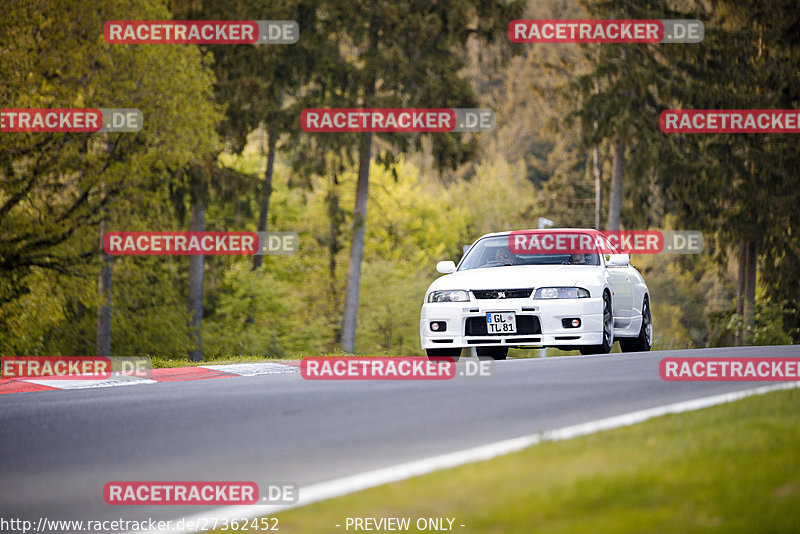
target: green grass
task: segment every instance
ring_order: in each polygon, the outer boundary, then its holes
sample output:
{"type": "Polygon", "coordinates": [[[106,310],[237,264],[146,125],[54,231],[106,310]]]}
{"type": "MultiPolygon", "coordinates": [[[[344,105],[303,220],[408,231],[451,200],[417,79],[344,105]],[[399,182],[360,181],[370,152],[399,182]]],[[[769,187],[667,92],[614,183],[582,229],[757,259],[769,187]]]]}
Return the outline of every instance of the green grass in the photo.
{"type": "Polygon", "coordinates": [[[217,365],[239,363],[258,363],[265,362],[272,363],[279,362],[298,361],[306,357],[402,357],[401,355],[377,353],[361,354],[353,354],[342,351],[335,351],[337,352],[318,354],[296,355],[280,358],[276,357],[254,356],[230,356],[209,358],[199,361],[195,361],[184,358],[169,358],[161,356],[151,356],[152,368],[165,368],[182,367],[204,365],[217,365]]]}
{"type": "Polygon", "coordinates": [[[437,517],[455,518],[455,533],[662,533],[709,533],[800,532],[800,390],[796,389],[747,398],[737,402],[678,415],[666,416],[636,425],[561,442],[544,443],[518,453],[431,474],[291,510],[278,514],[280,533],[345,532],[346,517],[410,517],[412,526],[418,518],[437,517]]]}
{"type": "Polygon", "coordinates": [[[268,362],[272,363],[290,361],[290,358],[275,358],[256,356],[236,356],[220,358],[206,359],[199,361],[194,361],[187,358],[170,358],[159,356],[154,356],[151,358],[152,368],[167,368],[184,367],[204,365],[218,365],[240,363],[259,363],[268,362]]]}

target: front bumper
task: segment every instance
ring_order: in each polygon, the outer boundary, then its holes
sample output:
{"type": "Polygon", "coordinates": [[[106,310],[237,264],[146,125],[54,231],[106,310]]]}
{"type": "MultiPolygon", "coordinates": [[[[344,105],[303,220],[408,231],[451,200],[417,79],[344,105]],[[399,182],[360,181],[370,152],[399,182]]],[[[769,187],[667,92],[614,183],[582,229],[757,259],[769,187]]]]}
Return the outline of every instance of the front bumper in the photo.
{"type": "Polygon", "coordinates": [[[421,309],[420,327],[421,349],[460,347],[499,346],[530,346],[537,347],[598,345],[602,343],[603,329],[602,314],[603,298],[555,299],[491,299],[479,300],[474,298],[467,302],[425,303],[421,309]],[[517,334],[487,334],[480,329],[480,322],[485,322],[486,312],[515,312],[517,320],[517,334]],[[565,328],[562,324],[562,319],[579,318],[582,324],[576,328],[565,328]],[[430,327],[431,322],[445,322],[447,328],[433,332],[430,327]]]}

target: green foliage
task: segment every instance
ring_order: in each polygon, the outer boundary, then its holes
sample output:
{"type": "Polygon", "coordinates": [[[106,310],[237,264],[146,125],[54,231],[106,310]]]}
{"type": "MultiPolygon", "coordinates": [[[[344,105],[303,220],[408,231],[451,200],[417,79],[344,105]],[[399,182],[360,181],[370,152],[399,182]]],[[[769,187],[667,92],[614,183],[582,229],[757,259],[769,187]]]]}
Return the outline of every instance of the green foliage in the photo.
{"type": "MultiPolygon", "coordinates": [[[[447,185],[425,178],[413,164],[400,160],[393,173],[376,164],[372,168],[363,277],[360,294],[357,353],[419,354],[419,311],[426,287],[438,275],[434,268],[437,261],[461,258],[462,248],[481,234],[504,226],[524,228],[536,225],[531,210],[536,201],[535,187],[520,176],[520,167],[501,162],[478,166],[474,179],[447,185]]],[[[327,206],[332,193],[347,207],[354,205],[355,169],[339,174],[335,185],[317,178],[308,192],[290,188],[291,168],[279,161],[275,173],[271,230],[296,230],[300,236],[300,250],[297,255],[266,257],[261,270],[251,273],[245,258],[227,257],[210,261],[207,277],[207,311],[204,338],[208,354],[222,354],[235,348],[247,354],[278,355],[334,350],[342,304],[348,240],[344,235],[333,260],[335,268],[331,279],[329,250],[330,216],[327,206]],[[245,322],[254,309],[254,324],[245,322]]],[[[240,170],[258,170],[265,159],[250,143],[239,156],[224,154],[220,160],[240,170]]],[[[216,208],[209,211],[209,220],[219,221],[216,208]]],[[[345,208],[347,219],[352,213],[345,208]]]]}
{"type": "Polygon", "coordinates": [[[109,2],[94,6],[80,2],[57,2],[41,0],[33,5],[13,2],[0,30],[8,51],[0,56],[0,72],[5,73],[0,98],[5,107],[135,107],[142,110],[146,126],[139,133],[95,134],[69,133],[28,133],[4,134],[4,149],[0,154],[0,199],[3,204],[0,216],[5,231],[0,239],[0,276],[37,266],[63,270],[86,259],[99,242],[98,235],[85,232],[105,216],[102,209],[115,199],[139,194],[142,188],[152,188],[169,176],[167,170],[194,158],[194,154],[214,146],[216,111],[208,102],[211,78],[196,47],[138,47],[105,44],[101,35],[105,20],[142,17],[156,19],[169,16],[158,1],[140,0],[122,8],[109,2]],[[193,131],[181,126],[191,111],[193,131]]]}
{"type": "MultiPolygon", "coordinates": [[[[745,327],[741,316],[735,313],[736,266],[731,261],[726,267],[719,267],[709,252],[698,255],[635,255],[631,261],[644,275],[651,293],[654,333],[653,349],[674,349],[725,346],[732,346],[745,327]]],[[[787,303],[778,301],[769,294],[765,285],[759,281],[756,292],[753,345],[791,344],[796,331],[792,331],[791,322],[792,312],[787,303]]]]}
{"type": "MultiPolygon", "coordinates": [[[[209,99],[212,77],[199,50],[193,46],[144,46],[108,45],[101,37],[104,21],[118,19],[167,19],[170,13],[156,0],[138,0],[123,4],[41,0],[29,3],[13,2],[8,6],[0,25],[2,43],[0,100],[4,107],[32,108],[105,107],[135,107],[143,111],[145,126],[139,133],[94,134],[74,133],[3,133],[4,147],[0,154],[0,314],[0,345],[16,353],[94,354],[94,325],[96,321],[96,280],[101,220],[106,230],[149,230],[174,226],[172,214],[164,208],[173,171],[217,144],[214,128],[220,115],[209,99]],[[23,335],[10,326],[22,317],[30,317],[23,335]]],[[[182,298],[172,275],[153,262],[124,259],[115,282],[115,348],[129,352],[160,350],[171,352],[181,346],[183,317],[176,304],[182,298]],[[125,269],[133,261],[140,269],[125,269]]]]}
{"type": "Polygon", "coordinates": [[[18,355],[83,354],[77,347],[82,347],[93,341],[92,336],[93,328],[96,318],[91,312],[95,297],[93,292],[85,292],[85,280],[76,277],[57,275],[38,269],[33,269],[25,281],[29,289],[22,295],[0,308],[0,322],[3,326],[0,338],[0,352],[4,355],[18,355]]]}
{"type": "Polygon", "coordinates": [[[302,313],[308,304],[298,293],[295,285],[281,280],[267,272],[252,271],[249,262],[239,261],[222,272],[213,315],[209,316],[205,328],[206,351],[210,357],[221,354],[285,356],[287,354],[306,353],[314,350],[323,332],[321,325],[311,319],[307,313],[302,313]],[[250,317],[254,318],[251,324],[246,320],[250,317]]]}
{"type": "Polygon", "coordinates": [[[356,351],[363,353],[392,354],[419,354],[419,309],[422,304],[425,291],[432,278],[429,271],[411,271],[404,269],[395,262],[383,260],[365,264],[362,274],[361,297],[360,301],[356,351]]]}
{"type": "Polygon", "coordinates": [[[728,313],[734,294],[733,281],[728,273],[717,273],[716,267],[710,255],[704,254],[690,257],[678,255],[642,255],[633,256],[632,262],[644,276],[651,294],[654,334],[653,349],[678,349],[725,345],[711,335],[720,314],[728,313]]]}
{"type": "MultiPolygon", "coordinates": [[[[601,2],[582,2],[591,18],[703,19],[706,33],[703,42],[690,45],[635,44],[629,45],[592,45],[583,47],[587,69],[564,86],[571,103],[565,105],[569,122],[578,126],[583,147],[604,146],[617,135],[626,142],[625,191],[622,213],[623,227],[664,226],[668,214],[679,226],[702,231],[718,245],[710,251],[720,267],[746,242],[754,243],[759,254],[761,280],[779,310],[762,318],[782,316],[794,341],[799,342],[800,312],[787,304],[796,301],[800,285],[796,262],[800,245],[797,228],[800,224],[798,183],[800,163],[794,134],[664,134],[658,127],[658,114],[665,109],[796,109],[800,103],[796,21],[800,13],[797,2],[779,2],[768,7],[763,2],[707,1],[669,2],[665,0],[605,0],[601,2]]],[[[731,331],[721,316],[713,328],[731,331]]]]}
{"type": "MultiPolygon", "coordinates": [[[[179,257],[169,258],[154,256],[138,257],[119,257],[114,259],[113,270],[112,327],[113,353],[121,355],[169,355],[180,354],[189,343],[188,316],[185,303],[184,270],[185,259],[179,257]]],[[[95,337],[96,311],[90,308],[93,313],[90,329],[86,337],[92,341],[83,349],[87,354],[92,352],[95,337]]]]}
{"type": "MultiPolygon", "coordinates": [[[[752,329],[753,345],[776,345],[791,344],[798,334],[797,329],[790,327],[792,318],[795,311],[789,303],[776,301],[775,297],[768,295],[763,284],[759,284],[756,289],[756,308],[754,316],[754,323],[752,329]]],[[[744,333],[748,327],[744,322],[742,316],[730,311],[727,315],[727,322],[723,325],[731,338],[744,333]]]]}
{"type": "MultiPolygon", "coordinates": [[[[177,230],[185,227],[188,198],[185,168],[202,164],[207,230],[255,230],[264,183],[266,139],[278,144],[268,229],[299,232],[300,253],[266,258],[255,272],[250,257],[206,257],[204,343],[208,359],[240,354],[290,356],[332,351],[338,345],[355,195],[357,134],[303,134],[297,118],[302,107],[334,106],[488,107],[497,111],[497,131],[478,134],[377,134],[371,170],[357,341],[358,353],[418,354],[418,310],[437,261],[460,258],[463,247],[485,232],[535,227],[539,215],[555,220],[557,226],[593,226],[593,191],[589,148],[598,147],[604,194],[611,171],[610,141],[619,134],[628,146],[622,214],[623,227],[670,227],[703,230],[709,251],[699,256],[636,256],[652,292],[656,349],[730,345],[743,326],[735,313],[735,269],[729,255],[742,239],[756,239],[760,256],[753,338],[756,344],[800,342],[798,164],[796,141],[792,135],[667,135],[658,130],[658,113],[665,108],[799,108],[796,3],[782,0],[765,9],[756,1],[684,2],[616,0],[589,3],[572,0],[531,1],[526,16],[533,18],[698,18],[706,22],[706,39],[698,45],[508,45],[505,35],[506,22],[523,14],[520,2],[414,2],[401,9],[396,2],[282,1],[270,4],[245,0],[227,3],[137,0],[122,3],[37,0],[9,3],[0,24],[0,102],[6,107],[137,107],[144,112],[145,128],[137,134],[4,133],[0,161],[0,347],[2,354],[88,354],[94,352],[101,221],[108,230],[177,230]],[[158,45],[107,45],[102,38],[103,22],[114,19],[170,19],[168,7],[185,18],[297,19],[302,40],[289,47],[158,45]],[[374,78],[374,95],[365,89],[374,78]]],[[[113,262],[112,345],[115,354],[182,355],[190,347],[186,306],[187,257],[116,257],[113,262]]]]}

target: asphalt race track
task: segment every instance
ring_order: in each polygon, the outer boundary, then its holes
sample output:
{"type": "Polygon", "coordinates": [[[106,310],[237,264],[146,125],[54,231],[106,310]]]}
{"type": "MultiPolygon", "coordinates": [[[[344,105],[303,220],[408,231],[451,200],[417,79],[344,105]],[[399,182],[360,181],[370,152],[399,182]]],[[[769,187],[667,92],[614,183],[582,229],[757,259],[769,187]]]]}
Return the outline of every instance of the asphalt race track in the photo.
{"type": "Polygon", "coordinates": [[[103,486],[110,481],[157,480],[194,480],[255,481],[259,486],[273,482],[291,482],[301,486],[542,431],[682,401],[770,384],[765,382],[665,382],[658,375],[659,360],[665,356],[800,356],[800,346],[713,349],[498,361],[494,377],[430,381],[307,381],[297,373],[79,390],[23,393],[0,396],[0,444],[3,454],[0,494],[0,517],[64,519],[175,519],[209,510],[195,506],[110,506],[103,501],[103,486]]]}

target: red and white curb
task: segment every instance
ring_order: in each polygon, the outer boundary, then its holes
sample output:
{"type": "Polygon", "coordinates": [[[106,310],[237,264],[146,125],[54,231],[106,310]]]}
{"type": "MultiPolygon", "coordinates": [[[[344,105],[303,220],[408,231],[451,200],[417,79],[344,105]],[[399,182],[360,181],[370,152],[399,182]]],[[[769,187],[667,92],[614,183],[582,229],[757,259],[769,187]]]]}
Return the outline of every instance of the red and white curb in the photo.
{"type": "Polygon", "coordinates": [[[284,362],[278,363],[250,363],[211,365],[205,365],[193,367],[165,368],[153,369],[150,378],[143,378],[131,376],[125,376],[104,380],[57,379],[36,379],[32,378],[18,379],[0,379],[0,394],[72,389],[80,389],[151,384],[162,382],[186,381],[222,378],[240,376],[250,376],[274,374],[299,373],[299,362],[284,362]]]}

